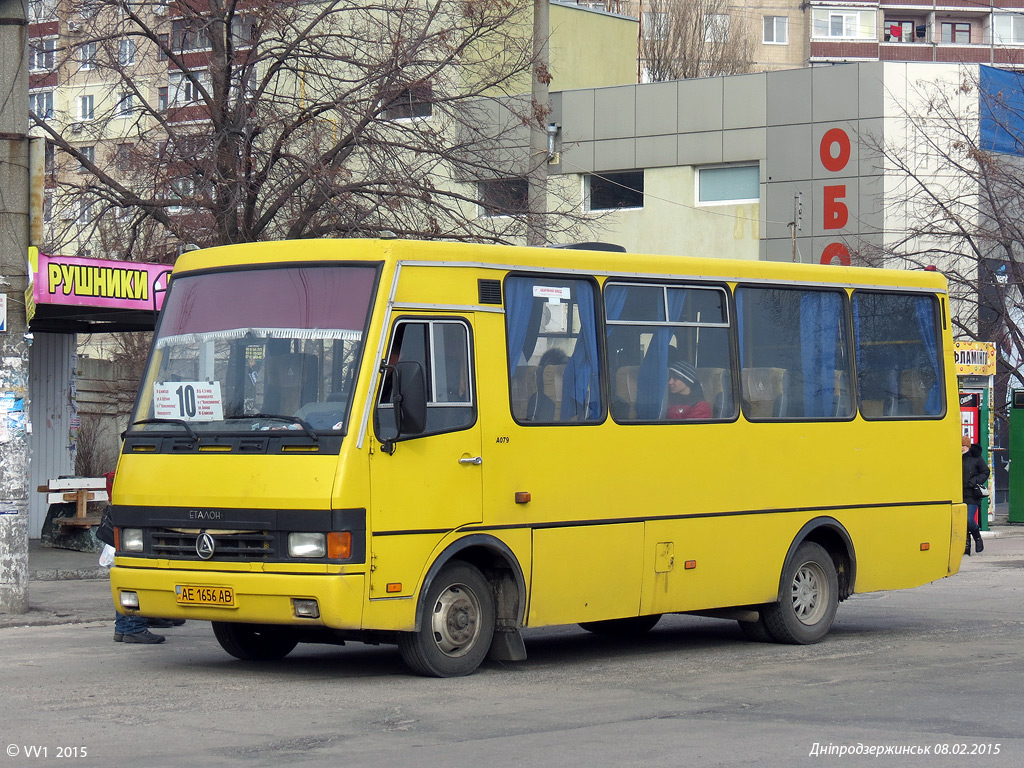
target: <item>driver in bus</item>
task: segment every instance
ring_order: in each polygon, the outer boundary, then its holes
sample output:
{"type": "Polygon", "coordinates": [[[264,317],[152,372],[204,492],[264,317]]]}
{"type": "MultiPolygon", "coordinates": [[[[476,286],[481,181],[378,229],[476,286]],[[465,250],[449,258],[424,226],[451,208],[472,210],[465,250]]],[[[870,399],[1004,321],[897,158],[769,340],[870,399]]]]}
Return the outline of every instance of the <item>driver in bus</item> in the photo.
{"type": "Polygon", "coordinates": [[[705,400],[703,390],[698,378],[696,368],[685,361],[677,361],[669,365],[668,372],[668,394],[665,418],[669,420],[710,419],[712,415],[710,404],[705,400]]]}

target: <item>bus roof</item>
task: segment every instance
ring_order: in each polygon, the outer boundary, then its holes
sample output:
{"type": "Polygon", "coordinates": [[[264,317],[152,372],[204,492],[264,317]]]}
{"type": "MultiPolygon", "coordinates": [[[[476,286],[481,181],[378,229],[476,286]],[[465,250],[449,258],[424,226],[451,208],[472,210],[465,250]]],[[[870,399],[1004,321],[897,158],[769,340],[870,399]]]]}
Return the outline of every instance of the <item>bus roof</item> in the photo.
{"type": "Polygon", "coordinates": [[[946,289],[946,278],[937,271],[915,271],[749,260],[643,254],[603,251],[391,239],[312,239],[308,240],[272,241],[224,246],[188,252],[179,257],[174,268],[174,275],[193,271],[253,265],[339,261],[455,264],[503,270],[558,270],[598,275],[633,276],[754,281],[817,283],[833,285],[902,287],[941,291],[946,289]]]}

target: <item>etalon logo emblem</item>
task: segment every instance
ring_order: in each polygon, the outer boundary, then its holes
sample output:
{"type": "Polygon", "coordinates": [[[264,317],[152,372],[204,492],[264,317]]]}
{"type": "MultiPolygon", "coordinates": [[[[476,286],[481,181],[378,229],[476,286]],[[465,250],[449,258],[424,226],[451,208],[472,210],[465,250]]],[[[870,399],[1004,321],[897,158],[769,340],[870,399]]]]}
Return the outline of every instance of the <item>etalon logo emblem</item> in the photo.
{"type": "Polygon", "coordinates": [[[211,559],[215,551],[215,543],[213,537],[208,533],[204,531],[199,536],[196,541],[196,551],[199,557],[205,560],[211,559]]]}

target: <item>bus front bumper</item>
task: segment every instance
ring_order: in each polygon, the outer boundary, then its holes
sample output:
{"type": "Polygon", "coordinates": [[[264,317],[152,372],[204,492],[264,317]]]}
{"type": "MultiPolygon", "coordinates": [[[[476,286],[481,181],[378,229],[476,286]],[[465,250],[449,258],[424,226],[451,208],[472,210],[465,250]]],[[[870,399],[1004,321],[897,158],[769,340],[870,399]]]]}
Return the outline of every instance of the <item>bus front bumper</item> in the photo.
{"type": "Polygon", "coordinates": [[[338,629],[361,629],[365,574],[316,574],[312,575],[181,570],[116,566],[111,569],[111,588],[115,606],[121,614],[151,617],[301,626],[320,626],[338,629]]]}

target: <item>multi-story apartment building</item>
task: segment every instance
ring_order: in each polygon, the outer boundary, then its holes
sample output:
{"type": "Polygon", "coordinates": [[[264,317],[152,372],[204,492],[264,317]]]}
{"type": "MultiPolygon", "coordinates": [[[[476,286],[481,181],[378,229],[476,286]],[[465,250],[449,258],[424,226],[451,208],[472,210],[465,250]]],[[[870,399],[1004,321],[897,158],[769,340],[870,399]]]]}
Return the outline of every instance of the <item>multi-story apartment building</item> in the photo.
{"type": "MultiPolygon", "coordinates": [[[[957,63],[981,63],[1004,67],[1024,66],[1024,0],[1011,0],[1000,4],[970,0],[851,0],[807,0],[645,0],[577,0],[583,5],[603,7],[639,18],[642,60],[645,43],[674,33],[670,26],[674,8],[684,5],[706,15],[703,23],[707,40],[723,37],[749,51],[749,71],[759,72],[845,62],[876,61],[957,63]]],[[[645,68],[641,60],[641,79],[645,68]]]]}

